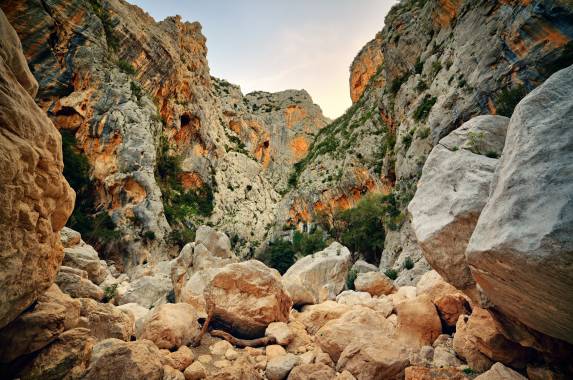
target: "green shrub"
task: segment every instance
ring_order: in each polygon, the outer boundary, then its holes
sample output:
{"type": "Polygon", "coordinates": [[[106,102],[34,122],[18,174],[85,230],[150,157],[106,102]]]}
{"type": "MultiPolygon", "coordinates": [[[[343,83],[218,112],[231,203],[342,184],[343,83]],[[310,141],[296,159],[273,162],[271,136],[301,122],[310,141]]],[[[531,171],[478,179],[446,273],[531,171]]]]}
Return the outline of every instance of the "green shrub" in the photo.
{"type": "Polygon", "coordinates": [[[148,241],[152,241],[156,239],[156,236],[154,232],[152,231],[145,231],[143,235],[143,238],[148,241]]]}
{"type": "Polygon", "coordinates": [[[166,296],[166,299],[167,303],[176,303],[176,299],[174,290],[172,289],[171,289],[166,296]]]}
{"type": "Polygon", "coordinates": [[[414,262],[411,257],[406,257],[406,258],[403,265],[404,265],[404,268],[408,270],[412,269],[414,266],[414,262]]]}
{"type": "Polygon", "coordinates": [[[184,226],[183,227],[179,226],[175,226],[170,233],[167,238],[167,240],[169,243],[179,247],[181,249],[186,244],[195,240],[195,230],[184,226]]]}
{"type": "Polygon", "coordinates": [[[409,71],[399,77],[395,78],[391,83],[389,89],[390,93],[392,94],[396,94],[400,89],[403,84],[407,81],[411,74],[409,71]]]}
{"type": "Polygon", "coordinates": [[[136,97],[138,101],[139,101],[143,94],[143,92],[141,88],[136,82],[132,81],[130,83],[130,88],[132,95],[136,97]]]}
{"type": "Polygon", "coordinates": [[[408,133],[402,137],[402,143],[405,147],[406,150],[408,150],[411,145],[413,138],[412,134],[408,133]]]}
{"type": "Polygon", "coordinates": [[[389,269],[384,272],[384,273],[386,276],[392,280],[395,280],[398,276],[398,272],[396,270],[392,269],[389,269]]]}
{"type": "Polygon", "coordinates": [[[113,51],[117,51],[119,47],[119,42],[113,31],[114,29],[109,11],[101,4],[100,0],[89,0],[92,10],[100,20],[102,23],[106,37],[107,44],[109,49],[113,51]]]}
{"type": "Polygon", "coordinates": [[[358,274],[356,270],[354,269],[350,269],[347,274],[346,281],[346,285],[347,289],[351,290],[355,290],[355,286],[354,284],[358,274]]]}
{"type": "Polygon", "coordinates": [[[431,132],[430,128],[426,127],[427,128],[420,128],[418,131],[417,136],[422,139],[423,139],[427,138],[430,134],[431,132]]]}
{"type": "Polygon", "coordinates": [[[282,275],[295,263],[295,252],[292,243],[284,240],[277,240],[269,244],[265,251],[261,254],[260,259],[268,266],[277,269],[282,275]]]}
{"type": "Polygon", "coordinates": [[[414,66],[414,72],[417,74],[421,74],[423,70],[424,62],[423,63],[420,59],[420,57],[418,57],[414,66]]]}
{"type": "Polygon", "coordinates": [[[121,234],[116,230],[115,225],[107,212],[97,210],[97,199],[96,186],[90,178],[90,166],[86,157],[80,152],[76,146],[76,139],[72,132],[65,130],[61,130],[64,167],[63,174],[76,193],[75,207],[67,223],[67,226],[81,233],[84,240],[98,248],[102,245],[119,238],[121,234]]]}
{"type": "Polygon", "coordinates": [[[132,75],[136,74],[136,70],[132,64],[124,60],[122,60],[120,59],[117,63],[117,65],[121,71],[127,74],[132,75]]]}
{"type": "Polygon", "coordinates": [[[497,114],[502,116],[511,117],[516,106],[527,94],[527,90],[522,84],[516,87],[511,89],[504,88],[501,92],[497,97],[495,103],[497,106],[497,114]]]}
{"type": "Polygon", "coordinates": [[[469,131],[467,137],[468,135],[468,142],[469,150],[474,153],[477,154],[481,154],[481,152],[485,143],[485,136],[484,132],[477,132],[469,131]]]}
{"type": "Polygon", "coordinates": [[[470,375],[475,373],[475,372],[472,368],[468,367],[466,368],[465,368],[461,371],[463,372],[470,375]]]}
{"type": "Polygon", "coordinates": [[[414,120],[418,122],[426,120],[433,106],[437,102],[437,98],[427,94],[419,105],[414,112],[413,116],[414,120]]]}
{"type": "Polygon", "coordinates": [[[492,150],[488,151],[487,151],[485,155],[490,158],[499,158],[499,154],[496,152],[492,150]]]}
{"type": "Polygon", "coordinates": [[[431,76],[432,78],[436,76],[441,70],[442,69],[442,65],[440,61],[434,61],[432,65],[432,71],[431,76]]]}
{"type": "Polygon", "coordinates": [[[428,86],[425,81],[424,81],[420,79],[417,84],[415,89],[420,93],[428,89],[428,86]]]}
{"type": "Polygon", "coordinates": [[[109,302],[115,298],[117,294],[117,290],[118,284],[113,284],[104,288],[104,295],[103,302],[105,303],[109,302]]]}
{"type": "Polygon", "coordinates": [[[312,233],[302,233],[298,231],[295,232],[293,238],[293,247],[295,251],[303,256],[307,256],[320,251],[324,249],[327,245],[322,232],[320,230],[316,230],[312,233]]]}

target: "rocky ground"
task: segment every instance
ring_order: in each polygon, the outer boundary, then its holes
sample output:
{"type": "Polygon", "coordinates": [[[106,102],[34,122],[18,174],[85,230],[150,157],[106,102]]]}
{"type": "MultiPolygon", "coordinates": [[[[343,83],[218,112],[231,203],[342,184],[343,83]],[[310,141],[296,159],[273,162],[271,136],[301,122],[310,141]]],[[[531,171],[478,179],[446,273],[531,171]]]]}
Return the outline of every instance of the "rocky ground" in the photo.
{"type": "MultiPolygon", "coordinates": [[[[573,278],[571,273],[573,244],[573,152],[573,65],[568,52],[571,7],[561,2],[522,2],[404,1],[390,12],[385,29],[357,55],[351,71],[351,93],[355,104],[347,114],[329,125],[305,91],[242,94],[237,87],[208,75],[205,40],[198,24],[183,23],[177,16],[157,23],[139,9],[119,0],[82,2],[70,1],[4,2],[0,14],[0,159],[0,378],[41,379],[482,379],[567,379],[573,377],[573,278]],[[368,193],[394,194],[400,207],[387,232],[380,266],[360,260],[360,255],[331,238],[326,247],[298,259],[282,274],[250,256],[267,239],[282,232],[283,222],[298,227],[314,223],[317,215],[330,217],[336,208],[351,208],[368,193]],[[81,203],[90,184],[96,191],[95,215],[109,215],[123,244],[94,246],[86,242],[88,236],[64,226],[74,208],[74,193],[63,176],[65,163],[79,149],[88,161],[76,160],[75,172],[89,171],[91,183],[67,172],[81,203]],[[195,214],[177,220],[176,197],[217,184],[210,215],[195,214]],[[528,93],[518,93],[510,110],[502,116],[496,91],[521,80],[528,93]],[[194,236],[184,235],[181,250],[167,238],[194,222],[194,236]],[[478,40],[491,36],[503,45],[494,58],[478,40]],[[178,166],[177,175],[157,173],[164,165],[178,166]],[[65,129],[72,130],[76,142],[67,146],[65,129]],[[388,268],[399,268],[395,281],[386,275],[388,268]],[[452,74],[458,87],[443,79],[452,74]]],[[[203,207],[190,196],[183,203],[203,207]]],[[[109,221],[95,218],[98,229],[109,221]]]]}

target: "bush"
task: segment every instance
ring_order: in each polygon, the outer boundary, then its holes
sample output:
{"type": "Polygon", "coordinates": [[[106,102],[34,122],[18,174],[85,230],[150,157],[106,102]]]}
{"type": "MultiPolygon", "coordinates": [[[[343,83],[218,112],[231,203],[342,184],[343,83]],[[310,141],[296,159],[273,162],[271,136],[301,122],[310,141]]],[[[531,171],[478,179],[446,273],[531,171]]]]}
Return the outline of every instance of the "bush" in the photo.
{"type": "Polygon", "coordinates": [[[98,212],[97,207],[97,201],[96,185],[90,180],[90,166],[88,160],[76,147],[76,140],[72,132],[65,130],[61,130],[64,167],[63,174],[76,193],[75,207],[67,223],[67,226],[81,233],[84,240],[98,248],[102,245],[119,238],[120,234],[115,228],[115,225],[107,212],[103,211],[98,212]]]}
{"type": "Polygon", "coordinates": [[[391,94],[395,94],[399,91],[401,87],[408,79],[411,74],[409,71],[397,78],[394,79],[391,83],[389,90],[391,94]]]}
{"type": "Polygon", "coordinates": [[[115,298],[117,294],[117,290],[118,284],[114,284],[104,288],[104,295],[103,302],[105,303],[109,302],[115,298]]]}
{"type": "Polygon", "coordinates": [[[117,63],[117,65],[121,71],[127,74],[132,75],[136,74],[136,70],[132,64],[124,60],[122,60],[120,59],[117,63]]]}
{"type": "Polygon", "coordinates": [[[417,136],[422,139],[423,139],[427,138],[430,134],[431,132],[430,128],[419,128],[417,136]]]}
{"type": "Polygon", "coordinates": [[[419,105],[415,111],[413,115],[414,120],[418,122],[421,121],[425,121],[427,118],[434,104],[436,103],[437,99],[436,97],[433,97],[427,94],[419,105]]]}
{"type": "Polygon", "coordinates": [[[293,237],[293,247],[295,251],[303,256],[307,256],[320,251],[324,249],[327,245],[322,232],[319,230],[315,230],[314,232],[309,234],[303,233],[296,231],[293,237]]]}
{"type": "Polygon", "coordinates": [[[527,94],[526,88],[522,84],[512,89],[503,89],[497,97],[495,102],[497,106],[497,114],[502,116],[511,117],[516,106],[527,94]]]}
{"type": "Polygon", "coordinates": [[[277,269],[282,276],[295,262],[295,252],[292,243],[282,240],[278,240],[271,243],[260,256],[262,262],[263,262],[268,266],[277,269]]]}
{"type": "Polygon", "coordinates": [[[470,131],[469,133],[468,131],[468,140],[469,150],[474,153],[477,154],[481,154],[481,152],[485,143],[485,136],[484,132],[474,132],[470,131]]]}
{"type": "Polygon", "coordinates": [[[356,270],[354,269],[350,269],[347,274],[346,281],[346,285],[347,289],[351,290],[355,290],[355,286],[354,284],[358,274],[356,270]]]}
{"type": "Polygon", "coordinates": [[[408,133],[402,137],[402,143],[405,147],[406,151],[410,147],[413,140],[413,137],[411,133],[408,133]]]}
{"type": "Polygon", "coordinates": [[[166,299],[167,303],[176,303],[176,299],[174,289],[170,290],[166,296],[166,299]]]}
{"type": "Polygon", "coordinates": [[[414,66],[414,72],[417,74],[421,74],[423,70],[424,62],[423,63],[420,59],[420,57],[418,57],[414,66]]]}
{"type": "Polygon", "coordinates": [[[196,230],[186,227],[175,226],[170,233],[167,238],[167,240],[169,243],[179,247],[181,250],[185,244],[195,241],[195,236],[196,230]]]}
{"type": "Polygon", "coordinates": [[[152,241],[156,239],[156,236],[154,232],[152,231],[145,231],[143,235],[143,238],[148,241],[152,241]]]}
{"type": "Polygon", "coordinates": [[[143,92],[141,88],[136,82],[132,81],[130,83],[130,88],[132,95],[136,97],[138,101],[139,101],[143,94],[143,92]]]}
{"type": "Polygon", "coordinates": [[[392,280],[395,280],[398,276],[398,274],[396,270],[392,269],[389,269],[384,272],[384,273],[386,276],[392,280]]]}
{"type": "Polygon", "coordinates": [[[406,257],[406,258],[403,265],[404,265],[404,268],[408,270],[412,269],[414,266],[414,262],[411,257],[406,257]]]}

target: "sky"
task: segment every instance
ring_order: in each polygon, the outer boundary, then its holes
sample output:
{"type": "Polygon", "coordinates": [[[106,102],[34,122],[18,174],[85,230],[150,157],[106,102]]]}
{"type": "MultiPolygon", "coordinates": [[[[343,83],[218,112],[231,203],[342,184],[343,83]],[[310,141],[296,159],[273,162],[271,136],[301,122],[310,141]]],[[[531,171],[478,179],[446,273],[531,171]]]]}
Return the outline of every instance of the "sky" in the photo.
{"type": "Polygon", "coordinates": [[[384,17],[397,0],[166,0],[128,0],[146,11],[158,21],[168,16],[179,15],[186,21],[199,21],[203,27],[203,34],[207,37],[208,57],[211,74],[240,86],[244,94],[257,90],[273,92],[289,89],[306,89],[325,115],[333,119],[341,115],[351,104],[349,89],[349,67],[359,50],[383,28],[384,17]]]}

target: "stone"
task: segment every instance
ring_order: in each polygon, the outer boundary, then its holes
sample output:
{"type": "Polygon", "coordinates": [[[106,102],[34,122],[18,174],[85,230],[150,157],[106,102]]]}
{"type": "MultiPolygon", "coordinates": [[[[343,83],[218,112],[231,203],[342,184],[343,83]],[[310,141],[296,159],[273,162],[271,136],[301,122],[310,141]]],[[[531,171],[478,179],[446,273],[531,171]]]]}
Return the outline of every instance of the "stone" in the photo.
{"type": "Polygon", "coordinates": [[[461,294],[447,294],[442,296],[434,301],[437,310],[441,320],[449,327],[455,327],[460,315],[467,314],[471,312],[470,306],[466,298],[461,294]]]}
{"type": "Polygon", "coordinates": [[[367,272],[367,273],[359,273],[354,283],[354,284],[357,291],[365,292],[369,293],[373,296],[387,295],[396,290],[391,280],[381,272],[367,272]]]}
{"type": "Polygon", "coordinates": [[[339,243],[335,242],[322,251],[304,257],[296,261],[287,271],[283,276],[283,282],[295,305],[317,304],[329,300],[333,300],[345,287],[347,274],[351,264],[351,258],[350,251],[339,243]]]}
{"type": "Polygon", "coordinates": [[[336,363],[344,349],[353,342],[357,342],[362,345],[367,345],[374,341],[379,340],[384,341],[394,334],[393,326],[387,321],[383,315],[368,308],[361,307],[357,307],[338,318],[325,323],[318,331],[315,336],[316,342],[322,351],[329,354],[330,358],[336,363]]]}
{"type": "Polygon", "coordinates": [[[287,353],[287,354],[275,357],[268,360],[265,371],[265,376],[270,380],[281,380],[286,379],[292,369],[297,365],[299,361],[297,356],[293,354],[287,353]]]}
{"type": "Polygon", "coordinates": [[[89,330],[82,328],[75,328],[64,332],[57,337],[50,345],[41,350],[35,358],[29,363],[25,367],[20,373],[21,379],[59,379],[63,378],[78,379],[82,376],[86,369],[90,359],[92,348],[95,342],[94,338],[89,335],[89,330]]]}
{"type": "Polygon", "coordinates": [[[63,227],[60,231],[60,240],[64,248],[67,248],[75,246],[80,244],[81,238],[81,234],[78,232],[68,227],[63,227]]]}
{"type": "Polygon", "coordinates": [[[230,364],[227,360],[228,365],[218,370],[211,374],[208,378],[216,380],[262,380],[263,378],[256,369],[253,365],[246,360],[239,359],[230,364]]]}
{"type": "Polygon", "coordinates": [[[225,353],[224,355],[226,359],[231,361],[236,360],[239,356],[239,355],[235,349],[229,348],[225,353]]]}
{"type": "Polygon", "coordinates": [[[146,316],[142,326],[141,333],[138,337],[140,339],[146,339],[154,342],[157,347],[161,349],[173,349],[191,344],[199,336],[201,329],[194,309],[191,305],[184,303],[179,303],[175,304],[166,304],[160,305],[155,308],[146,316]]]}
{"type": "Polygon", "coordinates": [[[83,270],[83,271],[87,272],[89,280],[98,285],[104,281],[107,275],[106,266],[102,265],[97,252],[93,247],[82,240],[81,239],[79,244],[64,248],[64,257],[62,265],[83,270]]]}
{"type": "Polygon", "coordinates": [[[67,329],[74,328],[78,323],[80,312],[80,303],[60,291],[55,283],[42,295],[38,299],[34,307],[26,311],[0,331],[0,339],[3,343],[0,347],[0,363],[7,363],[21,356],[40,350],[55,340],[67,329]]]}
{"type": "Polygon", "coordinates": [[[230,240],[226,234],[219,232],[208,226],[204,225],[198,228],[196,232],[195,239],[195,244],[200,244],[204,245],[207,249],[212,254],[217,257],[225,258],[229,258],[235,255],[231,252],[231,244],[230,240]]]}
{"type": "Polygon", "coordinates": [[[150,310],[136,303],[129,303],[120,305],[115,308],[129,315],[133,318],[134,322],[134,327],[135,335],[137,336],[141,334],[141,329],[142,329],[145,318],[150,311],[150,310]]]}
{"type": "Polygon", "coordinates": [[[412,299],[406,300],[396,305],[395,309],[398,317],[397,334],[397,340],[407,347],[420,348],[426,345],[431,345],[437,337],[441,334],[442,330],[441,322],[435,307],[427,296],[422,295],[412,299]]]}
{"type": "Polygon", "coordinates": [[[480,375],[475,378],[477,380],[496,380],[500,379],[509,380],[526,380],[528,379],[517,372],[509,368],[498,362],[494,364],[489,370],[480,375]]]}
{"type": "Polygon", "coordinates": [[[448,282],[462,290],[475,288],[475,283],[466,262],[465,251],[480,214],[487,201],[489,194],[489,187],[498,163],[498,159],[486,157],[485,153],[491,151],[501,154],[509,119],[501,116],[486,115],[472,118],[440,141],[428,156],[414,197],[407,208],[412,216],[412,225],[418,241],[429,264],[448,282]]]}
{"type": "Polygon", "coordinates": [[[212,279],[219,271],[217,268],[207,270],[203,270],[193,273],[182,288],[177,301],[188,303],[194,307],[201,318],[207,318],[207,308],[204,293],[205,289],[212,279]]]}
{"type": "Polygon", "coordinates": [[[74,207],[75,194],[63,176],[62,146],[60,134],[45,113],[35,104],[34,99],[38,90],[38,83],[30,71],[18,36],[4,13],[0,10],[0,76],[2,80],[0,87],[0,123],[2,127],[0,134],[0,218],[0,249],[1,255],[0,276],[0,328],[6,326],[35,301],[54,283],[63,255],[59,232],[64,226],[74,207]]]}
{"type": "Polygon", "coordinates": [[[212,355],[221,356],[225,355],[226,352],[233,347],[230,343],[224,340],[220,340],[209,347],[209,351],[210,351],[212,355]]]}
{"type": "Polygon", "coordinates": [[[187,243],[181,250],[178,256],[170,262],[170,274],[173,288],[176,300],[180,302],[180,297],[181,291],[183,287],[188,279],[189,275],[193,262],[193,255],[194,251],[195,243],[187,243]]]}
{"type": "Polygon", "coordinates": [[[364,292],[348,291],[344,291],[338,295],[336,299],[337,303],[352,306],[358,305],[370,308],[376,311],[381,312],[386,318],[391,314],[393,309],[393,305],[391,301],[388,297],[380,298],[373,298],[370,293],[364,292]]]}
{"type": "Polygon", "coordinates": [[[528,363],[527,370],[527,376],[529,380],[567,380],[567,375],[562,373],[556,372],[551,369],[546,367],[542,367],[534,365],[529,365],[528,363]]]}
{"type": "Polygon", "coordinates": [[[442,346],[444,345],[438,345],[434,350],[432,365],[434,367],[441,368],[456,367],[456,368],[462,365],[462,363],[457,357],[455,352],[452,347],[442,346]]]}
{"type": "Polygon", "coordinates": [[[229,327],[232,332],[247,337],[254,338],[263,336],[268,325],[273,322],[287,322],[292,302],[281,281],[280,276],[276,270],[268,268],[262,263],[256,260],[250,260],[241,263],[229,264],[219,269],[217,274],[212,279],[205,289],[204,293],[206,303],[211,310],[215,319],[229,327]]]}
{"type": "Polygon", "coordinates": [[[202,354],[204,355],[199,355],[197,360],[201,363],[203,364],[207,364],[211,363],[213,359],[211,355],[210,355],[202,354]]]}
{"type": "Polygon", "coordinates": [[[194,359],[194,355],[192,351],[188,346],[182,345],[176,351],[169,354],[169,356],[174,366],[174,368],[180,371],[184,371],[186,368],[192,364],[194,359]]]}
{"type": "Polygon", "coordinates": [[[120,305],[128,303],[136,303],[149,309],[166,302],[166,298],[169,292],[173,290],[170,278],[163,274],[158,273],[150,276],[144,276],[137,279],[128,285],[128,287],[125,292],[117,295],[117,303],[120,305]]]}
{"type": "Polygon", "coordinates": [[[372,272],[376,272],[379,270],[377,266],[373,264],[371,264],[363,260],[359,259],[352,266],[352,270],[359,274],[362,273],[372,272]]]}
{"type": "Polygon", "coordinates": [[[163,370],[163,376],[162,380],[183,380],[185,379],[184,374],[180,371],[168,365],[164,365],[163,370]]]}
{"type": "Polygon", "coordinates": [[[335,364],[328,353],[322,352],[318,352],[316,355],[315,359],[315,363],[320,364],[322,364],[330,367],[333,368],[335,367],[335,364]]]}
{"type": "Polygon", "coordinates": [[[391,294],[387,296],[390,301],[395,305],[397,305],[402,302],[408,300],[414,299],[417,295],[417,291],[416,287],[412,286],[403,286],[398,288],[396,292],[391,294]]]}
{"type": "Polygon", "coordinates": [[[102,304],[92,299],[84,298],[80,299],[81,305],[80,314],[82,318],[80,322],[80,327],[84,327],[90,329],[90,334],[98,340],[102,340],[110,338],[115,338],[125,341],[129,341],[134,334],[134,320],[132,316],[121,311],[111,304],[102,304]]]}
{"type": "Polygon", "coordinates": [[[207,374],[207,372],[204,366],[201,362],[196,361],[187,367],[184,371],[184,375],[186,380],[198,380],[206,378],[207,374]]]}
{"type": "Polygon", "coordinates": [[[217,368],[225,368],[230,366],[231,365],[230,361],[226,360],[217,360],[213,362],[213,366],[214,366],[217,368]]]}
{"type": "Polygon", "coordinates": [[[336,379],[339,380],[356,380],[356,379],[349,371],[345,370],[341,372],[336,374],[336,379]]]}
{"type": "Polygon", "coordinates": [[[469,380],[470,378],[464,374],[461,370],[454,368],[430,368],[419,366],[413,366],[405,368],[405,376],[404,380],[469,380]]]}
{"type": "Polygon", "coordinates": [[[408,353],[399,343],[389,339],[381,341],[379,340],[371,340],[368,342],[354,342],[348,345],[341,354],[336,366],[337,371],[347,370],[359,380],[400,378],[404,370],[409,364],[408,353]]]}
{"type": "Polygon", "coordinates": [[[120,373],[121,379],[132,380],[150,379],[153,380],[163,380],[164,370],[159,350],[152,342],[144,340],[131,342],[126,342],[112,338],[100,341],[94,346],[89,366],[84,378],[88,380],[92,380],[108,378],[117,378],[120,373]]]}
{"type": "Polygon", "coordinates": [[[461,294],[460,291],[450,284],[444,281],[444,280],[435,269],[427,272],[422,276],[416,286],[416,294],[418,295],[427,294],[434,303],[438,298],[439,298],[445,295],[452,294],[461,294]]]}
{"type": "Polygon", "coordinates": [[[331,320],[340,318],[344,314],[352,309],[350,306],[342,304],[330,300],[319,304],[304,306],[301,313],[296,317],[306,328],[309,333],[313,335],[326,323],[331,320]]]}
{"type": "Polygon", "coordinates": [[[86,271],[79,270],[65,266],[61,266],[56,278],[56,283],[63,292],[74,298],[91,298],[97,301],[101,301],[104,295],[104,291],[88,279],[86,271]]]}
{"type": "Polygon", "coordinates": [[[573,116],[571,98],[573,91],[573,67],[569,66],[553,75],[523,99],[516,107],[508,127],[506,145],[491,187],[491,194],[484,208],[468,246],[466,255],[474,277],[488,298],[501,312],[535,330],[558,339],[573,343],[573,294],[573,277],[569,269],[573,262],[573,203],[570,196],[573,190],[573,177],[570,163],[573,159],[573,133],[567,121],[573,116]],[[532,177],[539,181],[539,186],[530,186],[532,177]]]}
{"type": "Polygon", "coordinates": [[[313,345],[313,338],[307,331],[304,324],[295,320],[288,323],[288,328],[292,334],[292,338],[291,342],[287,345],[287,351],[293,353],[297,354],[307,352],[309,347],[313,345]]]}
{"type": "Polygon", "coordinates": [[[265,336],[274,337],[276,341],[276,343],[283,346],[287,346],[294,338],[294,334],[290,330],[287,324],[283,322],[274,322],[270,323],[265,331],[265,336]]]}
{"type": "Polygon", "coordinates": [[[477,371],[482,372],[490,368],[493,363],[498,361],[516,368],[524,368],[526,363],[532,352],[516,343],[511,341],[506,338],[493,317],[488,311],[475,306],[470,316],[464,315],[460,316],[456,326],[456,331],[453,341],[453,345],[456,352],[460,357],[465,359],[470,367],[477,371]]]}
{"type": "Polygon", "coordinates": [[[269,359],[270,360],[276,357],[286,355],[286,351],[282,346],[275,344],[273,345],[268,345],[265,350],[265,354],[268,360],[269,359]]]}
{"type": "Polygon", "coordinates": [[[323,364],[318,363],[314,364],[302,364],[297,366],[293,368],[291,372],[289,373],[288,380],[332,380],[336,376],[336,372],[330,367],[323,364]]]}

